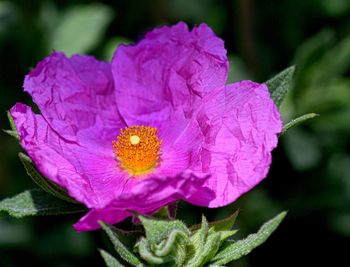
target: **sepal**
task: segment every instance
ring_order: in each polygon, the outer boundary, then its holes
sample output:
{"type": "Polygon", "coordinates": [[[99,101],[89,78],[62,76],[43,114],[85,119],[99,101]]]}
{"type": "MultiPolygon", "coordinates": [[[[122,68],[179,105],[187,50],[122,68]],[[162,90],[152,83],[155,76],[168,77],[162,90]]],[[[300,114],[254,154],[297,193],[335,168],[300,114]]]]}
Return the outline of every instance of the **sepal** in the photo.
{"type": "Polygon", "coordinates": [[[292,80],[295,69],[295,65],[290,67],[284,70],[266,82],[267,87],[268,87],[271,97],[277,107],[279,107],[282,103],[286,95],[292,84],[292,80]]]}
{"type": "Polygon", "coordinates": [[[10,124],[11,130],[3,130],[4,132],[17,139],[18,141],[19,139],[19,137],[16,126],[15,125],[14,121],[10,112],[8,110],[7,112],[7,116],[10,124]]]}

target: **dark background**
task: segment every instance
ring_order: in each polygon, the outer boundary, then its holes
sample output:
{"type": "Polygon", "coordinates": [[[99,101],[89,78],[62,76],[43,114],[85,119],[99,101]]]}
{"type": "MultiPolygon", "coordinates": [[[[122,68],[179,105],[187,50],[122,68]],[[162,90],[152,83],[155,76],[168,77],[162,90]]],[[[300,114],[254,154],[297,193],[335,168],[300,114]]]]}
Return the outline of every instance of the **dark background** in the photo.
{"type": "MultiPolygon", "coordinates": [[[[201,209],[182,203],[180,207],[181,216],[187,223],[198,223],[201,211],[212,220],[221,218],[240,207],[240,213],[236,227],[240,228],[240,237],[255,230],[265,221],[280,211],[289,210],[287,218],[273,236],[262,246],[231,266],[344,266],[348,260],[350,233],[350,95],[350,0],[234,0],[230,1],[196,0],[113,1],[53,0],[0,1],[0,128],[7,129],[6,111],[17,102],[31,103],[30,97],[22,92],[23,76],[53,49],[65,51],[69,55],[76,53],[90,53],[101,59],[109,60],[119,42],[136,42],[149,30],[158,25],[173,24],[181,20],[186,21],[190,25],[206,22],[224,39],[230,60],[230,82],[246,79],[262,82],[292,64],[297,66],[293,86],[281,108],[284,121],[308,112],[316,112],[322,116],[289,131],[286,135],[281,137],[279,147],[273,152],[273,164],[268,177],[256,188],[228,207],[218,210],[201,209]]],[[[0,266],[8,267],[17,266],[104,266],[96,248],[110,246],[101,231],[77,234],[70,225],[80,217],[74,216],[25,218],[21,220],[0,219],[0,266]]],[[[14,195],[35,185],[25,173],[17,155],[21,149],[14,139],[4,133],[0,133],[0,199],[14,195]]]]}

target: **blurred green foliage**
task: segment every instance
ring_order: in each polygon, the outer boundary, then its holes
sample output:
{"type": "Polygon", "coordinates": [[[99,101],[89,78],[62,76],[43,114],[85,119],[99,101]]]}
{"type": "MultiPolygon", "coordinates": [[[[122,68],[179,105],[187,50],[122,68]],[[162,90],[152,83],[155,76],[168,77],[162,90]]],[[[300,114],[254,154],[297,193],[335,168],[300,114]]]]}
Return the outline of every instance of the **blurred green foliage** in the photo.
{"type": "MultiPolygon", "coordinates": [[[[289,215],[274,236],[264,245],[237,263],[236,266],[336,266],[347,261],[346,253],[350,239],[350,34],[350,0],[218,0],[144,0],[106,0],[102,1],[66,0],[9,0],[0,2],[0,128],[9,129],[5,112],[16,102],[32,103],[30,97],[22,92],[23,76],[40,60],[54,50],[62,50],[70,55],[76,53],[90,53],[101,59],[110,60],[117,45],[139,40],[147,30],[159,25],[175,23],[183,19],[191,25],[207,22],[225,41],[231,64],[229,82],[247,79],[263,82],[289,65],[297,65],[294,85],[281,109],[285,122],[305,113],[316,112],[319,117],[291,130],[280,138],[280,146],[274,152],[273,164],[268,178],[262,184],[228,207],[218,210],[201,209],[181,202],[179,213],[184,221],[191,223],[199,223],[202,211],[211,220],[225,217],[237,208],[241,208],[237,222],[242,236],[257,229],[261,223],[283,209],[289,209],[289,215]]],[[[96,247],[104,248],[108,245],[100,231],[77,234],[70,225],[80,217],[73,215],[19,220],[0,219],[0,266],[104,266],[96,247]]],[[[35,186],[26,174],[18,158],[19,147],[14,139],[5,134],[0,134],[0,198],[8,197],[35,186]]]]}

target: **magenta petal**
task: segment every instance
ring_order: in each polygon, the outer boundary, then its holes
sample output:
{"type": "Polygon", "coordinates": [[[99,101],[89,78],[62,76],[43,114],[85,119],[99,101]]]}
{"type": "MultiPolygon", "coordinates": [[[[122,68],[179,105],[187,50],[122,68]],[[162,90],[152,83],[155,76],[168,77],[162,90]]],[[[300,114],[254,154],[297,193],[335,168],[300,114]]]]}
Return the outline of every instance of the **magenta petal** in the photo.
{"type": "MultiPolygon", "coordinates": [[[[85,231],[94,230],[100,228],[98,221],[101,220],[109,224],[114,224],[132,215],[129,211],[134,211],[143,214],[150,214],[162,207],[179,199],[186,200],[199,190],[209,176],[203,176],[199,177],[188,171],[177,176],[169,177],[149,177],[134,186],[130,191],[115,195],[115,198],[106,207],[98,209],[94,209],[89,212],[74,225],[75,229],[79,231],[85,231]]],[[[210,191],[208,188],[206,194],[210,195],[210,191]]]]}
{"type": "Polygon", "coordinates": [[[99,139],[106,137],[110,138],[111,131],[106,131],[110,126],[116,129],[122,124],[116,106],[114,94],[114,84],[110,64],[101,61],[97,61],[94,57],[82,55],[76,55],[70,58],[65,57],[63,53],[55,52],[40,62],[25,78],[24,87],[25,91],[29,93],[45,118],[61,135],[68,139],[73,140],[77,138],[78,132],[88,129],[94,134],[98,128],[99,139]]]}
{"type": "Polygon", "coordinates": [[[132,214],[124,209],[125,208],[119,208],[110,207],[112,208],[107,207],[103,209],[92,209],[83,217],[76,223],[72,226],[76,229],[75,230],[79,232],[96,230],[100,228],[99,221],[102,221],[110,225],[112,225],[118,222],[122,221],[128,217],[132,216],[132,214]]]}
{"type": "Polygon", "coordinates": [[[213,190],[217,196],[208,204],[203,202],[201,191],[190,198],[190,202],[211,207],[219,207],[230,203],[249,190],[266,177],[271,163],[271,151],[277,146],[277,135],[281,132],[282,124],[278,110],[271,99],[266,85],[247,81],[241,81],[227,86],[204,99],[201,109],[197,111],[195,124],[199,125],[200,130],[205,137],[199,153],[200,164],[193,166],[194,170],[212,174],[210,179],[204,185],[213,190]]]}
{"type": "Polygon", "coordinates": [[[110,202],[114,195],[124,191],[128,191],[136,181],[127,179],[126,175],[118,170],[114,155],[111,149],[111,145],[107,147],[100,145],[98,148],[95,143],[78,143],[65,140],[60,134],[53,130],[43,117],[32,112],[31,108],[25,105],[18,103],[11,109],[11,113],[18,131],[20,138],[21,144],[33,161],[40,172],[47,178],[66,189],[72,197],[90,207],[98,207],[103,206],[110,202]]]}
{"type": "Polygon", "coordinates": [[[181,22],[174,26],[158,28],[147,34],[145,38],[137,44],[132,46],[120,46],[113,57],[112,68],[115,84],[118,108],[128,124],[134,124],[135,120],[142,122],[142,116],[149,113],[159,120],[166,120],[170,115],[173,109],[183,105],[187,106],[193,103],[208,92],[224,85],[227,79],[228,63],[223,41],[217,37],[207,25],[202,24],[190,31],[185,23],[181,22]]]}

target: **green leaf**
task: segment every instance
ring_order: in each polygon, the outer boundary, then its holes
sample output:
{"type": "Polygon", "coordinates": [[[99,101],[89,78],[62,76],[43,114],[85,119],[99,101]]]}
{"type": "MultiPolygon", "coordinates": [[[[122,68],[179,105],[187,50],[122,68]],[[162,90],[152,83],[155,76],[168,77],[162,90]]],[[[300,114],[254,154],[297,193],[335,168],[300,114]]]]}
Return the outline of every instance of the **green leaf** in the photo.
{"type": "Polygon", "coordinates": [[[99,222],[101,226],[106,233],[113,244],[116,251],[123,260],[124,260],[133,266],[144,266],[138,258],[121,242],[117,233],[114,229],[114,227],[108,225],[101,221],[99,222]]]}
{"type": "Polygon", "coordinates": [[[114,17],[113,11],[107,6],[102,4],[94,3],[94,4],[79,6],[75,6],[69,9],[63,14],[54,30],[52,38],[52,48],[59,51],[63,51],[68,55],[85,53],[94,48],[102,38],[102,36],[108,25],[114,17]]]}
{"type": "Polygon", "coordinates": [[[292,82],[293,75],[295,70],[295,66],[291,66],[278,74],[266,82],[266,86],[267,85],[272,98],[277,107],[279,107],[283,101],[287,93],[291,86],[292,82]]]}
{"type": "Polygon", "coordinates": [[[116,227],[113,227],[113,231],[117,234],[118,238],[124,245],[130,249],[132,249],[134,246],[136,242],[141,236],[143,233],[143,229],[142,232],[140,228],[140,230],[131,230],[129,231],[120,229],[116,227]]]}
{"type": "Polygon", "coordinates": [[[286,212],[283,212],[278,215],[264,224],[257,233],[249,235],[249,236],[242,240],[232,243],[227,242],[226,246],[212,259],[212,266],[219,265],[223,265],[240,258],[248,254],[255,248],[265,242],[267,239],[277,228],[286,215],[286,212]]]}
{"type": "Polygon", "coordinates": [[[37,185],[47,192],[58,198],[59,198],[65,201],[77,204],[78,202],[71,198],[64,189],[47,179],[38,172],[32,161],[29,157],[22,153],[19,153],[19,157],[26,170],[27,173],[37,185]]]}
{"type": "Polygon", "coordinates": [[[194,253],[186,265],[190,267],[198,267],[202,266],[210,260],[217,252],[220,246],[225,239],[234,235],[237,231],[222,230],[225,229],[231,229],[236,218],[239,211],[237,211],[227,218],[216,222],[216,225],[212,223],[212,228],[208,229],[209,225],[206,219],[203,215],[202,220],[201,228],[192,235],[190,239],[194,249],[194,253]]]}
{"type": "Polygon", "coordinates": [[[212,227],[213,227],[214,231],[218,232],[219,231],[231,230],[235,222],[239,212],[239,210],[238,210],[233,213],[233,214],[228,217],[221,220],[216,221],[212,222],[209,223],[209,226],[212,227]]]}
{"type": "Polygon", "coordinates": [[[219,232],[214,232],[208,236],[204,246],[202,248],[199,252],[199,254],[191,260],[190,260],[186,266],[191,267],[200,267],[204,266],[204,264],[211,260],[217,252],[218,251],[221,244],[221,233],[219,232]]]}
{"type": "Polygon", "coordinates": [[[224,230],[226,231],[222,231],[218,232],[221,234],[221,241],[223,241],[230,237],[231,237],[237,233],[239,231],[237,230],[224,230]]]}
{"type": "Polygon", "coordinates": [[[107,267],[124,267],[124,265],[123,265],[115,258],[110,254],[104,250],[100,249],[99,251],[106,264],[107,267]]]}
{"type": "Polygon", "coordinates": [[[155,245],[168,238],[170,233],[175,229],[176,229],[183,232],[189,236],[190,235],[190,231],[189,230],[184,223],[178,220],[170,220],[172,221],[154,219],[139,215],[138,217],[141,221],[145,229],[146,233],[147,240],[151,245],[155,245]]]}
{"type": "MultiPolygon", "coordinates": [[[[239,210],[237,210],[231,215],[221,220],[211,222],[207,225],[210,227],[214,227],[214,230],[217,231],[231,230],[235,222],[239,212],[239,210]]],[[[192,231],[194,231],[200,228],[202,226],[199,224],[197,224],[190,227],[191,232],[192,231]]]]}
{"type": "Polygon", "coordinates": [[[202,215],[202,219],[201,228],[194,233],[191,237],[190,240],[193,245],[194,249],[194,258],[198,257],[199,254],[201,249],[202,249],[205,244],[205,243],[208,233],[209,226],[207,221],[204,215],[202,215]]]}
{"type": "Polygon", "coordinates": [[[14,121],[10,112],[8,110],[7,112],[7,116],[10,124],[11,130],[2,130],[6,133],[12,136],[18,140],[19,140],[19,137],[16,126],[15,125],[14,121]]]}
{"type": "Polygon", "coordinates": [[[153,265],[154,264],[162,264],[164,263],[169,259],[160,257],[154,255],[150,249],[149,245],[146,239],[144,238],[142,238],[137,244],[136,246],[138,249],[140,256],[147,262],[153,265]]]}
{"type": "Polygon", "coordinates": [[[18,133],[14,131],[10,130],[7,130],[3,129],[3,133],[4,132],[9,135],[17,139],[18,140],[19,140],[18,133]]]}
{"type": "Polygon", "coordinates": [[[170,234],[168,239],[162,242],[157,246],[153,246],[155,247],[154,252],[155,255],[159,257],[168,258],[175,263],[176,266],[182,266],[185,261],[186,261],[187,249],[190,244],[188,235],[185,233],[177,229],[174,229],[170,234]]]}
{"type": "Polygon", "coordinates": [[[163,264],[167,263],[166,267],[167,266],[179,266],[183,266],[183,264],[186,260],[187,250],[188,245],[190,245],[188,238],[188,235],[178,229],[174,229],[169,235],[168,239],[164,240],[156,245],[151,245],[146,238],[142,238],[135,246],[138,250],[141,257],[151,265],[156,264],[163,264]]]}
{"type": "Polygon", "coordinates": [[[314,113],[308,113],[310,114],[305,114],[292,120],[284,125],[283,128],[281,135],[283,134],[291,128],[296,126],[304,122],[305,121],[313,118],[319,116],[318,114],[314,113]]]}
{"type": "Polygon", "coordinates": [[[174,229],[170,234],[168,239],[165,240],[165,242],[161,242],[160,245],[156,246],[156,248],[154,254],[157,256],[162,257],[167,256],[176,245],[174,244],[186,244],[188,239],[188,235],[181,231],[176,229],[174,229]]]}
{"type": "Polygon", "coordinates": [[[23,192],[11,198],[3,199],[5,200],[0,201],[0,216],[9,216],[17,218],[20,218],[28,216],[51,215],[68,214],[82,212],[86,211],[85,206],[69,203],[61,200],[53,196],[48,194],[44,191],[40,189],[31,189],[23,192]]]}

